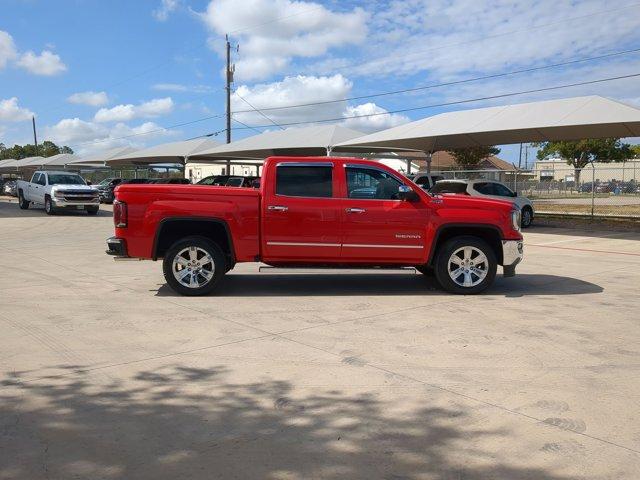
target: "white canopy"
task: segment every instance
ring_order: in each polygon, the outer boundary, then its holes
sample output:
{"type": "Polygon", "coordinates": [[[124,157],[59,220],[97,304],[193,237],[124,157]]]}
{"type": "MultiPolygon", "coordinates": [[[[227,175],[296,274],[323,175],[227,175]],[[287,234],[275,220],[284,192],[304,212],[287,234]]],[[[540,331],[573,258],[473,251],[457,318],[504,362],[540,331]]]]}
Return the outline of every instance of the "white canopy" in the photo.
{"type": "Polygon", "coordinates": [[[27,157],[16,161],[16,163],[12,166],[19,168],[30,166],[36,167],[42,165],[46,158],[39,156],[34,156],[32,157],[27,157]]]}
{"type": "Polygon", "coordinates": [[[363,136],[363,133],[337,125],[322,125],[298,128],[288,128],[284,130],[270,131],[198,152],[197,154],[190,155],[189,160],[194,161],[203,161],[222,158],[233,159],[262,159],[274,155],[325,155],[328,149],[341,142],[363,136]]]}
{"type": "Polygon", "coordinates": [[[339,150],[343,147],[401,148],[421,150],[427,152],[483,145],[492,145],[565,140],[575,140],[585,138],[627,137],[640,136],[640,110],[625,104],[598,96],[585,96],[553,100],[443,113],[338,144],[335,149],[339,150]]]}
{"type": "Polygon", "coordinates": [[[76,155],[63,153],[64,154],[58,154],[50,157],[44,158],[41,164],[38,165],[45,166],[65,166],[74,162],[78,160],[78,157],[76,155]]]}
{"type": "Polygon", "coordinates": [[[127,146],[122,146],[83,156],[69,163],[74,164],[89,164],[87,165],[104,164],[113,158],[132,153],[137,151],[137,149],[127,146]]]}
{"type": "Polygon", "coordinates": [[[179,163],[183,163],[195,153],[218,146],[218,142],[207,137],[202,137],[189,140],[162,144],[128,153],[117,155],[112,158],[104,162],[110,166],[114,165],[137,164],[179,163]]]}

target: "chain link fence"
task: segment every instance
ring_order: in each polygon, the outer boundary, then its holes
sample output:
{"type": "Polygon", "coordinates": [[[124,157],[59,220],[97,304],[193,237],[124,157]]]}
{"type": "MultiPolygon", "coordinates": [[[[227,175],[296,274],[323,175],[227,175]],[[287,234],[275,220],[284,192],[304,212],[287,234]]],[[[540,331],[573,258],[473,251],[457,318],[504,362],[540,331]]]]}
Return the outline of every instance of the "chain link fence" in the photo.
{"type": "Polygon", "coordinates": [[[635,163],[631,166],[617,166],[613,164],[598,168],[588,166],[578,171],[571,167],[520,171],[478,170],[459,170],[432,172],[447,179],[483,179],[501,181],[513,191],[532,200],[537,213],[573,216],[632,218],[640,218],[640,161],[636,167],[635,163]]]}

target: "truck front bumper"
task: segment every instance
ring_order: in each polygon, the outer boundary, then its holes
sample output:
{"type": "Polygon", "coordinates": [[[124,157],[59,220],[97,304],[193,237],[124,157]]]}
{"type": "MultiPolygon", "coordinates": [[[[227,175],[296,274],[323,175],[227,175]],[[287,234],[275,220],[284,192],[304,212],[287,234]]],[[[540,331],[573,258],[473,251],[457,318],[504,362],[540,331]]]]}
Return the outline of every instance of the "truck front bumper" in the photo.
{"type": "Polygon", "coordinates": [[[503,273],[505,277],[511,277],[515,275],[515,268],[523,259],[523,240],[502,240],[503,258],[503,273]]]}
{"type": "Polygon", "coordinates": [[[59,198],[52,198],[52,201],[55,208],[77,208],[96,207],[100,207],[100,201],[97,196],[95,200],[87,201],[72,201],[59,198]]]}
{"type": "Polygon", "coordinates": [[[128,256],[127,251],[126,244],[125,240],[120,238],[115,237],[111,237],[107,239],[107,247],[106,254],[121,258],[127,258],[128,256]]]}

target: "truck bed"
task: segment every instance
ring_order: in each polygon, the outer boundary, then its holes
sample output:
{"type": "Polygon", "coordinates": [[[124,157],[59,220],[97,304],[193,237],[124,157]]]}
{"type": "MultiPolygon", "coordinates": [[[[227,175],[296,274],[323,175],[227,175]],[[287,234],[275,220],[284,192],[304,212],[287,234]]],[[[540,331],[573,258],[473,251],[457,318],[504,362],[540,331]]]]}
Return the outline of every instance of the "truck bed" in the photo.
{"type": "Polygon", "coordinates": [[[260,192],[254,189],[231,187],[192,185],[153,184],[123,184],[116,188],[118,200],[126,202],[128,207],[128,255],[148,258],[153,256],[154,240],[164,219],[170,218],[174,221],[182,218],[186,221],[192,221],[209,219],[224,220],[229,230],[229,235],[233,242],[234,254],[237,261],[252,261],[259,253],[259,224],[260,192]],[[135,232],[135,236],[131,237],[130,232],[135,232]]]}

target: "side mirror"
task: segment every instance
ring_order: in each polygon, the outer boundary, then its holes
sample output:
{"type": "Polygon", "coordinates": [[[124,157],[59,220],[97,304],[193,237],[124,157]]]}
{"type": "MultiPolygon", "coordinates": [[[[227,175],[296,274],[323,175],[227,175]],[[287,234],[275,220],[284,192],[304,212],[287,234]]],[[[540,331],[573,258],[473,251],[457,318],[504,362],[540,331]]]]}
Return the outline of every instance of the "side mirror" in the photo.
{"type": "Polygon", "coordinates": [[[406,185],[400,185],[398,188],[398,198],[403,201],[410,201],[410,202],[419,200],[418,193],[414,192],[412,188],[406,185]]]}
{"type": "Polygon", "coordinates": [[[518,197],[518,192],[516,191],[514,192],[513,193],[513,197],[518,197]]]}
{"type": "Polygon", "coordinates": [[[92,182],[88,180],[86,183],[87,183],[87,185],[91,186],[92,184],[92,182]]]}

